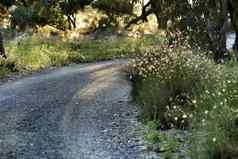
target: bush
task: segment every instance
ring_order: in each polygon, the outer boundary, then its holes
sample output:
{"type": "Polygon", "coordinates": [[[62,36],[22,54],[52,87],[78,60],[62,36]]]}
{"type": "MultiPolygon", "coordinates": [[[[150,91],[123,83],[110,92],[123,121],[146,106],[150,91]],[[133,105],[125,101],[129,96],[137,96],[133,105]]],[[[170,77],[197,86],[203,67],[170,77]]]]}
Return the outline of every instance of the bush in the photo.
{"type": "Polygon", "coordinates": [[[42,38],[38,36],[35,36],[31,37],[27,37],[17,42],[13,42],[7,45],[6,47],[9,59],[9,60],[14,61],[14,64],[17,70],[24,71],[22,70],[30,71],[34,71],[47,68],[47,67],[54,66],[61,66],[69,63],[69,59],[68,52],[69,50],[62,41],[54,41],[46,38],[42,38]]]}
{"type": "Polygon", "coordinates": [[[196,116],[196,124],[194,124],[197,129],[193,133],[191,138],[193,139],[192,146],[192,157],[196,159],[236,159],[238,156],[238,118],[238,99],[237,101],[238,93],[238,89],[237,68],[230,68],[226,66],[221,66],[218,71],[216,83],[216,89],[212,91],[208,91],[199,97],[198,101],[201,101],[197,104],[203,108],[196,116]],[[201,141],[201,137],[203,138],[203,142],[199,142],[201,141]]]}
{"type": "Polygon", "coordinates": [[[138,58],[132,62],[133,69],[132,70],[132,76],[134,83],[133,95],[138,102],[142,104],[143,112],[144,117],[150,120],[161,120],[161,124],[166,128],[173,126],[180,127],[184,127],[188,126],[187,119],[196,108],[196,96],[202,93],[205,88],[205,83],[210,83],[210,78],[212,78],[212,72],[208,73],[212,66],[211,62],[203,57],[198,55],[194,55],[191,51],[187,51],[183,49],[172,49],[168,46],[165,46],[158,49],[151,49],[141,57],[138,58]]]}
{"type": "Polygon", "coordinates": [[[13,62],[12,60],[8,58],[9,59],[6,59],[2,57],[0,57],[0,66],[1,68],[5,68],[9,71],[13,72],[18,71],[15,66],[14,60],[13,62]]]}
{"type": "Polygon", "coordinates": [[[42,26],[49,25],[61,30],[65,30],[66,28],[67,21],[62,12],[58,3],[56,4],[58,5],[52,5],[49,7],[47,7],[43,1],[39,1],[28,7],[22,6],[18,6],[13,10],[11,12],[11,24],[14,28],[17,26],[22,30],[23,30],[27,27],[35,27],[38,25],[42,26]]]}
{"type": "Polygon", "coordinates": [[[18,70],[16,70],[14,62],[8,59],[7,59],[0,57],[0,78],[4,77],[12,73],[12,72],[16,72],[18,70]]]}
{"type": "Polygon", "coordinates": [[[149,50],[145,55],[132,61],[132,67],[131,72],[133,88],[133,97],[142,107],[142,114],[146,120],[160,120],[162,128],[172,128],[170,127],[185,128],[188,126],[190,133],[190,157],[196,159],[234,159],[238,158],[238,82],[238,69],[229,65],[216,65],[205,57],[197,55],[187,49],[163,47],[163,48],[149,50]]]}
{"type": "Polygon", "coordinates": [[[39,17],[37,13],[33,8],[29,7],[20,6],[18,7],[14,10],[11,13],[11,22],[13,26],[19,26],[20,29],[25,29],[26,26],[30,26],[31,27],[35,26],[38,22],[39,21],[39,17]]]}

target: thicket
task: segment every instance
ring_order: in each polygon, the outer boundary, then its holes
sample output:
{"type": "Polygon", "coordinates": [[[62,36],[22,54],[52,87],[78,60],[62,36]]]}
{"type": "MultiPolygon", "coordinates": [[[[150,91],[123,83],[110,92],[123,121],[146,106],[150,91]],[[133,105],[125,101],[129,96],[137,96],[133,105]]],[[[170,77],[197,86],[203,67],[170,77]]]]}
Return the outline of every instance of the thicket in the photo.
{"type": "Polygon", "coordinates": [[[201,50],[196,50],[184,47],[188,45],[175,46],[165,44],[158,48],[150,49],[142,56],[132,60],[130,73],[133,87],[132,95],[137,103],[141,106],[142,116],[145,122],[154,121],[159,124],[159,129],[180,129],[189,131],[191,142],[188,146],[190,157],[196,159],[225,159],[229,158],[234,159],[238,158],[238,135],[238,84],[238,69],[228,64],[226,65],[215,64],[212,60],[204,56],[204,53],[201,54],[201,50]]]}

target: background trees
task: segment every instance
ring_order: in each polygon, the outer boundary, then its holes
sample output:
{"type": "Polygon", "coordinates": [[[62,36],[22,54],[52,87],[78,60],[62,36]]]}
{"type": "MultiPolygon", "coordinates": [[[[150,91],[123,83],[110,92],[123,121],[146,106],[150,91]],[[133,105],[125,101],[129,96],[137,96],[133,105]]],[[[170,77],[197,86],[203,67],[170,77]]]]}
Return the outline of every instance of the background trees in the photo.
{"type": "MultiPolygon", "coordinates": [[[[19,1],[9,0],[3,0],[0,7],[1,13],[10,16],[12,27],[18,27],[23,30],[27,27],[32,27],[49,25],[62,30],[76,28],[76,15],[79,10],[83,10],[85,6],[90,5],[106,13],[111,21],[117,16],[127,15],[131,20],[125,25],[125,29],[139,22],[147,22],[150,15],[154,14],[157,20],[158,28],[166,31],[168,36],[173,34],[178,31],[182,32],[192,45],[198,45],[209,49],[213,52],[214,58],[217,62],[221,61],[228,56],[228,52],[226,49],[226,29],[229,18],[230,18],[235,31],[237,34],[238,26],[237,21],[238,17],[237,4],[236,0],[211,0],[205,1],[189,0],[150,0],[146,3],[142,0],[96,0],[98,1],[90,0],[45,0],[35,1],[23,0],[19,1]],[[141,5],[141,14],[137,16],[135,10],[135,5],[141,5]],[[8,9],[14,6],[12,9],[8,9]]],[[[238,51],[238,36],[234,47],[236,54],[238,51]]]]}

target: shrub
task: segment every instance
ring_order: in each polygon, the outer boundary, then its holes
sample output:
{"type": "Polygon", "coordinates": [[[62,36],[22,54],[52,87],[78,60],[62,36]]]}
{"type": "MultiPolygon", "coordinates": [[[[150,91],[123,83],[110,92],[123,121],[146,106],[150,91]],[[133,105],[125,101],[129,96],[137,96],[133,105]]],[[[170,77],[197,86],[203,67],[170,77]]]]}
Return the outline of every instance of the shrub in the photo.
{"type": "Polygon", "coordinates": [[[36,25],[38,23],[39,17],[37,13],[33,8],[29,7],[20,6],[18,7],[14,10],[11,13],[11,22],[13,26],[19,26],[20,29],[25,29],[26,26],[30,26],[32,27],[36,25]]]}
{"type": "Polygon", "coordinates": [[[0,66],[1,68],[5,68],[10,71],[14,72],[18,70],[16,69],[14,61],[12,61],[12,60],[8,58],[9,59],[6,59],[2,57],[0,57],[0,66]]]}
{"type": "Polygon", "coordinates": [[[216,89],[212,91],[207,91],[203,95],[199,97],[199,101],[198,105],[203,108],[197,115],[196,123],[194,124],[196,127],[196,131],[194,131],[191,138],[193,139],[192,145],[192,158],[197,159],[236,159],[238,156],[238,148],[237,144],[238,138],[238,103],[237,99],[238,95],[238,89],[237,68],[230,68],[226,66],[221,66],[217,75],[216,85],[216,89]],[[201,143],[201,137],[203,138],[201,143]]]}
{"type": "Polygon", "coordinates": [[[13,42],[7,45],[6,47],[9,59],[9,60],[14,61],[14,64],[17,70],[35,71],[38,70],[46,68],[52,66],[61,66],[69,63],[68,49],[62,41],[58,41],[56,40],[54,41],[46,38],[42,38],[38,36],[34,36],[32,37],[27,37],[16,42],[13,42]]]}
{"type": "Polygon", "coordinates": [[[196,55],[190,50],[178,48],[160,47],[162,48],[149,50],[146,54],[132,61],[131,78],[132,76],[133,91],[132,93],[134,98],[142,107],[142,113],[146,120],[160,120],[162,128],[172,128],[170,127],[185,128],[188,126],[190,133],[190,157],[196,159],[236,159],[238,156],[238,84],[238,70],[235,65],[221,65],[215,64],[203,56],[196,55]]]}
{"type": "Polygon", "coordinates": [[[42,26],[49,25],[61,30],[65,30],[67,22],[66,19],[62,13],[60,7],[58,3],[56,5],[52,5],[49,7],[47,7],[43,1],[37,1],[39,2],[35,2],[34,5],[24,6],[18,6],[13,10],[11,12],[11,23],[13,27],[19,26],[18,27],[22,30],[23,30],[27,27],[35,27],[38,25],[42,26]]]}
{"type": "Polygon", "coordinates": [[[12,73],[12,72],[16,72],[17,70],[15,67],[15,66],[14,62],[9,59],[7,59],[0,57],[0,78],[4,77],[12,73]]]}
{"type": "Polygon", "coordinates": [[[208,115],[204,115],[204,119],[202,119],[200,127],[196,127],[193,131],[191,138],[191,157],[194,159],[236,159],[238,156],[238,149],[237,144],[238,138],[237,140],[238,134],[238,126],[237,121],[238,123],[237,113],[232,112],[230,108],[223,105],[222,107],[218,108],[215,110],[210,111],[208,115]]]}
{"type": "Polygon", "coordinates": [[[209,83],[213,73],[210,71],[212,67],[212,62],[201,56],[192,54],[192,51],[188,51],[184,49],[173,49],[166,45],[158,49],[150,49],[143,56],[138,58],[132,62],[133,69],[132,70],[132,76],[134,83],[133,95],[138,102],[142,104],[143,114],[146,119],[161,120],[161,124],[166,128],[173,126],[180,127],[184,127],[188,126],[187,119],[196,108],[196,96],[202,93],[205,88],[205,83],[209,83]]]}

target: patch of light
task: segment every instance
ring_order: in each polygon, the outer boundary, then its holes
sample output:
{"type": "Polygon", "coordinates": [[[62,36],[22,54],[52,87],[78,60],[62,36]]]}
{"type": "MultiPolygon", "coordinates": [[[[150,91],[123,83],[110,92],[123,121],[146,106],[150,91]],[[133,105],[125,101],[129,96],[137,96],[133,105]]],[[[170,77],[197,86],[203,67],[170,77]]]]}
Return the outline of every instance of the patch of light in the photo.
{"type": "Polygon", "coordinates": [[[192,7],[193,5],[193,0],[188,0],[188,2],[192,7]]]}
{"type": "Polygon", "coordinates": [[[228,33],[227,36],[227,42],[226,40],[227,49],[232,49],[233,46],[235,42],[236,34],[234,33],[228,33]]]}
{"type": "Polygon", "coordinates": [[[144,5],[148,3],[150,0],[144,0],[144,5]]]}

